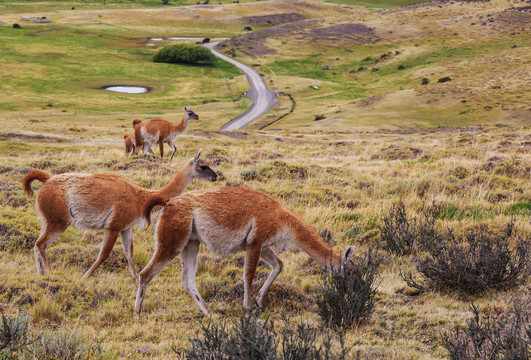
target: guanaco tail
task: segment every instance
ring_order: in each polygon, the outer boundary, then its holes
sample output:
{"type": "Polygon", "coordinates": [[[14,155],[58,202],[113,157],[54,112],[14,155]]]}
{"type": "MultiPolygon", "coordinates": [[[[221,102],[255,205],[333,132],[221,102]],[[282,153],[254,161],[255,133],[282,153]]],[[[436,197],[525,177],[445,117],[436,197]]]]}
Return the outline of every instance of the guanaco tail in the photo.
{"type": "Polygon", "coordinates": [[[22,180],[23,189],[31,197],[33,193],[31,182],[37,180],[43,183],[37,195],[36,207],[40,215],[42,223],[41,233],[34,246],[38,275],[43,275],[45,270],[50,273],[51,269],[45,248],[71,225],[81,229],[107,229],[97,260],[83,276],[89,277],[103,261],[107,259],[119,235],[122,239],[124,249],[132,277],[137,280],[137,274],[133,260],[132,225],[137,224],[142,225],[141,208],[146,199],[153,195],[171,197],[181,194],[194,178],[198,178],[213,181],[217,180],[217,174],[200,158],[201,150],[174,175],[172,180],[162,188],[157,190],[144,188],[129,182],[116,175],[68,173],[51,176],[41,171],[31,171],[22,180]]]}
{"type": "Polygon", "coordinates": [[[325,268],[343,269],[353,251],[353,247],[348,247],[343,256],[336,252],[319,236],[315,230],[296,215],[284,207],[275,199],[259,191],[243,187],[229,187],[213,190],[191,191],[172,199],[159,195],[148,198],[142,208],[142,214],[149,223],[151,210],[158,205],[165,207],[155,229],[156,250],[147,266],[140,273],[138,290],[135,305],[135,312],[140,315],[143,300],[149,283],[176,255],[181,254],[182,270],[182,285],[195,301],[203,313],[207,315],[211,313],[196,287],[195,280],[199,247],[202,242],[213,253],[222,257],[229,257],[239,251],[245,251],[244,270],[244,307],[249,308],[251,304],[251,292],[253,279],[260,257],[270,265],[272,271],[259,292],[256,302],[261,308],[264,297],[271,285],[282,269],[282,263],[273,250],[271,246],[284,243],[293,243],[325,268]]]}
{"type": "Polygon", "coordinates": [[[164,149],[164,143],[167,143],[172,149],[170,159],[172,159],[176,151],[174,143],[178,137],[186,128],[191,119],[195,120],[199,119],[198,115],[193,112],[190,106],[186,106],[182,121],[178,124],[174,124],[168,121],[161,119],[153,119],[144,121],[134,126],[135,130],[135,139],[137,147],[134,153],[136,155],[141,148],[144,154],[151,151],[151,147],[158,143],[161,157],[163,157],[164,149]]]}

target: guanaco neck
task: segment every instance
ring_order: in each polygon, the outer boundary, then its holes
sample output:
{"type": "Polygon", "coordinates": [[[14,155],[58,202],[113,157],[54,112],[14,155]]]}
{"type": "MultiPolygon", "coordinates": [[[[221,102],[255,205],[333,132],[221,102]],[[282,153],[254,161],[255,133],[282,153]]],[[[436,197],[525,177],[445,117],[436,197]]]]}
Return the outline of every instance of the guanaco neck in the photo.
{"type": "Polygon", "coordinates": [[[179,134],[183,132],[186,128],[190,120],[190,118],[186,116],[186,113],[183,117],[182,122],[181,120],[180,124],[174,125],[172,127],[172,133],[177,133],[179,134]]]}
{"type": "Polygon", "coordinates": [[[192,182],[193,178],[192,172],[193,166],[193,161],[190,161],[180,169],[175,175],[170,182],[160,189],[156,190],[150,190],[148,196],[156,195],[168,198],[171,198],[180,195],[191,182],[192,182]]]}
{"type": "Polygon", "coordinates": [[[297,246],[308,254],[313,259],[322,266],[329,270],[331,268],[338,272],[341,268],[341,255],[332,249],[317,233],[312,227],[305,223],[294,215],[291,218],[292,225],[295,230],[295,241],[297,246]]]}

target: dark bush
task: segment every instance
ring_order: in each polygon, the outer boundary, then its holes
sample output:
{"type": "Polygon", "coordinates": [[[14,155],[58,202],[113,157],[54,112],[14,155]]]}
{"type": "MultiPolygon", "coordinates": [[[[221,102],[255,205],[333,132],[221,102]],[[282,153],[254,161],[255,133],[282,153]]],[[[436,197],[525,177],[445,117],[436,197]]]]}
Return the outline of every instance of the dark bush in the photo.
{"type": "Polygon", "coordinates": [[[339,333],[340,347],[337,353],[332,350],[332,336],[328,331],[325,338],[320,345],[316,339],[321,330],[304,323],[292,325],[291,320],[285,313],[282,317],[283,325],[280,333],[276,331],[273,322],[267,318],[263,320],[259,319],[260,312],[254,308],[243,317],[231,320],[229,324],[225,319],[218,323],[210,322],[201,325],[202,337],[190,339],[191,347],[180,352],[174,349],[181,359],[194,360],[247,360],[251,359],[262,360],[346,360],[349,350],[344,347],[343,333],[339,333]]]}
{"type": "Polygon", "coordinates": [[[463,239],[459,239],[451,232],[446,233],[445,239],[429,250],[429,255],[418,263],[417,269],[426,280],[431,288],[442,289],[452,289],[457,291],[461,294],[475,295],[484,293],[487,289],[509,289],[525,282],[531,272],[531,242],[529,238],[520,238],[517,234],[513,223],[509,223],[501,233],[490,233],[485,226],[481,226],[468,232],[463,239]]]}
{"type": "Polygon", "coordinates": [[[441,210],[440,205],[432,204],[422,208],[418,217],[409,218],[406,211],[405,205],[401,202],[392,206],[388,214],[382,215],[379,227],[381,239],[389,251],[399,255],[407,255],[415,253],[419,250],[427,250],[442,240],[442,235],[436,230],[435,225],[441,210]]]}
{"type": "Polygon", "coordinates": [[[458,327],[452,332],[448,332],[442,335],[442,344],[448,350],[450,359],[455,360],[489,360],[493,359],[502,360],[525,360],[530,358],[531,340],[531,300],[529,296],[522,301],[514,303],[514,307],[507,314],[503,314],[497,317],[480,316],[480,311],[473,303],[470,308],[473,316],[468,322],[465,328],[458,327]]]}
{"type": "Polygon", "coordinates": [[[215,58],[209,49],[201,46],[184,44],[178,44],[176,45],[168,45],[159,50],[153,57],[154,62],[175,63],[195,64],[208,63],[213,63],[215,58]]]}
{"type": "Polygon", "coordinates": [[[369,318],[374,309],[374,298],[376,294],[377,286],[375,282],[381,260],[377,254],[377,250],[369,248],[367,252],[360,257],[352,258],[345,266],[343,270],[339,271],[332,270],[321,279],[319,288],[316,295],[316,301],[318,308],[318,313],[324,323],[330,327],[339,328],[349,328],[354,325],[364,322],[369,318]]]}

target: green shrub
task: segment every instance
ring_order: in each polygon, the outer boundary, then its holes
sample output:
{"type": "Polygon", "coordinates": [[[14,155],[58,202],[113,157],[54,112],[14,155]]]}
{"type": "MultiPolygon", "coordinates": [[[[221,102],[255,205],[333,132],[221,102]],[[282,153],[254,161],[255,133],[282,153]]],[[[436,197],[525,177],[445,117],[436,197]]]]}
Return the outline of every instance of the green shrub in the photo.
{"type": "Polygon", "coordinates": [[[3,313],[1,314],[0,329],[0,359],[6,359],[17,358],[13,355],[22,350],[33,341],[30,334],[30,329],[29,316],[22,314],[7,316],[3,313]]]}
{"type": "Polygon", "coordinates": [[[40,339],[32,347],[31,351],[37,359],[71,360],[85,360],[101,358],[102,350],[98,344],[88,344],[78,335],[72,332],[60,331],[55,332],[47,331],[42,334],[40,339]]]}
{"type": "Polygon", "coordinates": [[[374,310],[374,298],[376,294],[377,286],[375,282],[382,259],[377,255],[377,250],[369,248],[367,252],[362,256],[357,258],[352,258],[345,266],[343,270],[338,271],[332,270],[321,279],[319,289],[316,295],[316,301],[318,308],[318,313],[324,323],[331,327],[340,328],[349,328],[355,324],[361,323],[367,320],[374,310]]]}
{"type": "Polygon", "coordinates": [[[159,50],[153,57],[154,62],[165,63],[179,63],[190,64],[213,63],[215,58],[209,49],[201,46],[185,44],[178,44],[176,45],[168,45],[159,50]]]}

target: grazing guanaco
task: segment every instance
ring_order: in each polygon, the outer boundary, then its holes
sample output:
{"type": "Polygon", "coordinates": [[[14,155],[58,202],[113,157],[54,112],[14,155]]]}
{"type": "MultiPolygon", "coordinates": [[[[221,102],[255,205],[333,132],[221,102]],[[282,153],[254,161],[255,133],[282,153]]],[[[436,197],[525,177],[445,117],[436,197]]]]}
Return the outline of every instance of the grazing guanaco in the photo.
{"type": "MultiPolygon", "coordinates": [[[[125,154],[126,156],[130,154],[132,155],[134,154],[136,150],[135,133],[131,133],[133,134],[124,134],[125,154]]],[[[134,121],[133,119],[133,130],[135,127],[143,121],[139,119],[135,119],[134,121]]]]}
{"type": "Polygon", "coordinates": [[[163,157],[164,149],[164,143],[166,143],[173,149],[170,158],[171,160],[176,152],[176,148],[174,142],[178,137],[186,128],[191,119],[198,120],[199,116],[192,111],[190,106],[186,106],[182,121],[178,124],[174,124],[168,121],[161,119],[153,119],[144,121],[136,126],[135,127],[135,138],[136,144],[143,144],[136,147],[135,155],[142,148],[143,153],[151,152],[151,147],[157,143],[158,143],[161,157],[163,157]]]}
{"type": "Polygon", "coordinates": [[[172,199],[159,195],[148,198],[142,208],[142,214],[150,224],[150,214],[154,206],[162,205],[164,209],[155,229],[156,249],[149,263],[140,273],[138,290],[135,305],[135,312],[140,315],[142,304],[148,284],[176,255],[181,254],[182,268],[182,284],[206,316],[211,314],[206,304],[196,288],[195,280],[199,247],[202,242],[213,253],[222,257],[228,257],[239,251],[245,251],[244,270],[244,307],[249,308],[251,304],[251,292],[253,279],[260,257],[271,266],[271,273],[260,290],[256,302],[261,308],[265,294],[282,269],[282,262],[271,248],[274,245],[293,243],[308,254],[321,265],[339,270],[343,268],[352,253],[353,247],[348,247],[343,256],[336,252],[319,236],[315,230],[296,215],[284,207],[275,199],[259,191],[243,187],[228,187],[214,190],[192,191],[172,199]]]}
{"type": "Polygon", "coordinates": [[[116,175],[68,173],[51,176],[41,171],[31,171],[22,180],[23,189],[31,197],[33,193],[31,186],[32,181],[37,180],[43,183],[37,195],[36,207],[40,215],[42,223],[41,233],[34,246],[38,275],[44,275],[45,270],[50,273],[51,269],[45,248],[72,224],[77,228],[86,229],[107,229],[97,260],[83,276],[89,277],[103,261],[107,259],[120,234],[131,274],[136,281],[138,277],[133,260],[132,225],[137,224],[142,225],[141,208],[146,199],[153,195],[172,197],[179,195],[191,182],[193,178],[197,178],[215,181],[218,175],[200,157],[202,151],[200,149],[195,156],[191,159],[176,173],[171,181],[159,190],[145,188],[131,183],[116,175]]]}
{"type": "Polygon", "coordinates": [[[134,134],[124,134],[125,154],[126,156],[135,152],[135,147],[136,147],[134,139],[134,134]]]}
{"type": "MultiPolygon", "coordinates": [[[[124,134],[125,154],[126,156],[130,154],[134,154],[136,149],[135,135],[134,133],[132,134],[124,134]]],[[[135,119],[133,122],[133,128],[137,128],[135,127],[143,121],[139,119],[135,119]]]]}

